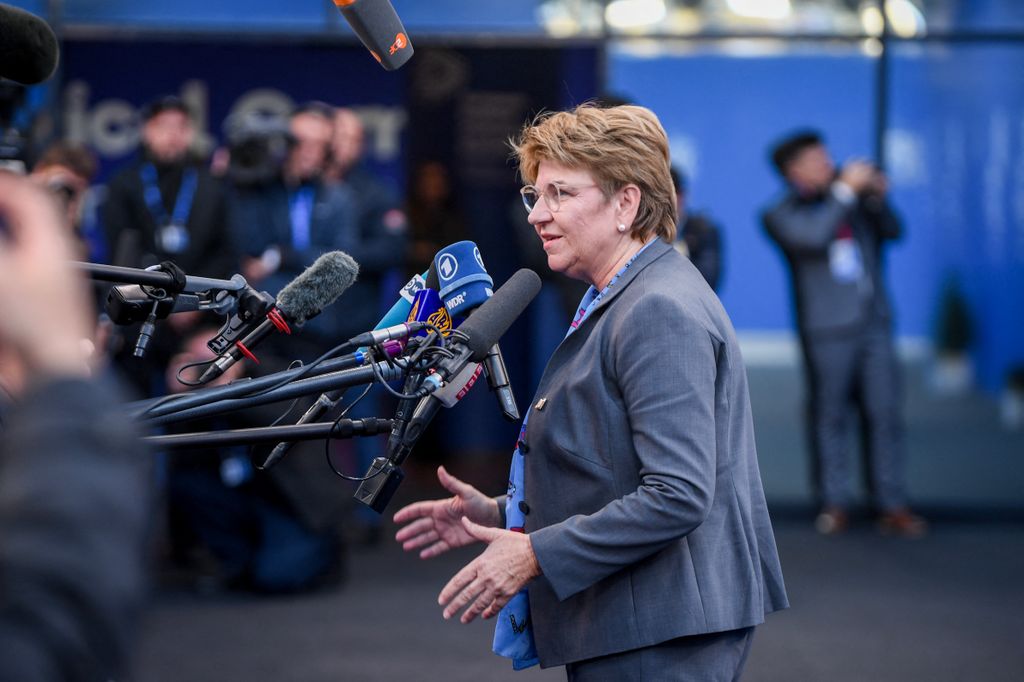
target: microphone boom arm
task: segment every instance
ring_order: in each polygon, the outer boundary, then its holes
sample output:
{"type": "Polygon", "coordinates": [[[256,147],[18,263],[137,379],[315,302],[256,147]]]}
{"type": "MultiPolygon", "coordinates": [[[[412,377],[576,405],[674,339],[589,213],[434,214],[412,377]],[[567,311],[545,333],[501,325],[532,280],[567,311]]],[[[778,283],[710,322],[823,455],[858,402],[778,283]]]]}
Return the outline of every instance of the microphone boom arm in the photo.
{"type": "Polygon", "coordinates": [[[380,418],[365,418],[363,419],[346,419],[336,422],[225,430],[219,431],[161,435],[144,437],[143,441],[161,449],[182,449],[254,444],[284,440],[291,441],[301,441],[318,440],[325,438],[338,439],[376,435],[390,431],[393,420],[380,418]]]}

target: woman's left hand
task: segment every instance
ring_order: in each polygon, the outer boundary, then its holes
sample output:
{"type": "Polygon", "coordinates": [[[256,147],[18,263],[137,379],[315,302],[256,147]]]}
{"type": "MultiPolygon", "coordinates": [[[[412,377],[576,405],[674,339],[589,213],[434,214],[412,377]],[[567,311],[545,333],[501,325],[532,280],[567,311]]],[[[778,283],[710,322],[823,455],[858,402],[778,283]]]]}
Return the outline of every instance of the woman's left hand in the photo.
{"type": "Polygon", "coordinates": [[[479,615],[486,619],[497,615],[501,608],[533,578],[541,574],[540,568],[533,551],[529,536],[524,533],[481,526],[463,517],[462,522],[467,532],[477,539],[488,544],[487,549],[478,557],[468,564],[451,579],[439,595],[439,604],[444,607],[443,616],[448,620],[463,607],[467,607],[460,618],[462,623],[469,623],[479,615]]]}

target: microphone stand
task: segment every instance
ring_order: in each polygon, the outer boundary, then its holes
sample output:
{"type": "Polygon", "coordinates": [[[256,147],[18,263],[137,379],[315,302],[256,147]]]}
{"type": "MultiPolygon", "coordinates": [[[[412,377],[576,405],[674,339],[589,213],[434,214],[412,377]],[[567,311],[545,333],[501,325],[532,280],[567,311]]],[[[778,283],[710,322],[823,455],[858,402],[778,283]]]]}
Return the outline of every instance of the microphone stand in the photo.
{"type": "MultiPolygon", "coordinates": [[[[178,284],[173,275],[167,272],[158,270],[149,270],[76,261],[71,264],[94,280],[150,286],[172,291],[176,290],[178,284]]],[[[238,276],[229,280],[190,276],[186,276],[184,286],[180,291],[192,293],[211,290],[230,291],[242,291],[247,285],[244,279],[238,276]]]]}
{"type": "Polygon", "coordinates": [[[290,399],[309,394],[318,394],[326,391],[374,382],[378,374],[387,382],[401,379],[405,371],[382,360],[376,364],[376,373],[373,364],[295,381],[262,394],[242,398],[221,400],[215,403],[188,408],[145,420],[151,424],[158,425],[211,416],[231,411],[290,399]]]}
{"type": "Polygon", "coordinates": [[[226,430],[213,432],[200,432],[143,437],[143,441],[160,449],[212,448],[227,445],[246,445],[266,442],[319,440],[324,438],[339,439],[346,439],[359,436],[371,436],[390,431],[393,420],[380,418],[366,418],[364,419],[344,419],[338,422],[293,425],[226,430]]]}
{"type": "MultiPolygon", "coordinates": [[[[160,403],[166,396],[132,402],[127,405],[133,418],[150,419],[230,398],[237,398],[265,389],[286,378],[290,379],[301,373],[307,367],[298,367],[255,378],[248,377],[235,380],[225,385],[203,388],[178,395],[175,399],[160,403]]],[[[370,357],[369,353],[358,352],[341,357],[325,360],[309,371],[306,377],[315,377],[361,365],[370,357]]]]}

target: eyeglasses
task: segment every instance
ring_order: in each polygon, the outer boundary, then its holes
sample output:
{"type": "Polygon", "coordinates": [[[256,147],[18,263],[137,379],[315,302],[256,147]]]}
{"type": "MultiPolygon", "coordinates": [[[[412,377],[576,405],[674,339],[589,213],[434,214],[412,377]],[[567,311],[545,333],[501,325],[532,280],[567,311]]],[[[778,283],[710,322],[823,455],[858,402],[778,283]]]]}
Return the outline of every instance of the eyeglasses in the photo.
{"type": "Polygon", "coordinates": [[[553,182],[546,185],[542,192],[536,185],[524,185],[520,190],[524,206],[529,214],[532,211],[542,196],[550,212],[559,212],[563,198],[576,196],[576,192],[583,189],[597,187],[597,185],[593,184],[571,187],[563,187],[553,182]]]}

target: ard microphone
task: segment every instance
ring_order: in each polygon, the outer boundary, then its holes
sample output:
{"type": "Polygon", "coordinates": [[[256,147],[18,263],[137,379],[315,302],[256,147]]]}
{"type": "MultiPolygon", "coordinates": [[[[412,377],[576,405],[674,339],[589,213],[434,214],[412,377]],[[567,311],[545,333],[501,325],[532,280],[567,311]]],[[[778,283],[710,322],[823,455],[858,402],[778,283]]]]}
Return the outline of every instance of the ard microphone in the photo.
{"type": "Polygon", "coordinates": [[[217,357],[199,379],[199,383],[206,383],[218,377],[245,356],[258,362],[251,349],[269,335],[276,331],[291,334],[290,324],[300,325],[318,314],[335,300],[354,283],[358,273],[358,264],[348,255],[340,251],[334,251],[322,255],[308,268],[282,289],[278,295],[275,306],[267,315],[265,320],[247,335],[217,357]]]}
{"type": "Polygon", "coordinates": [[[55,71],[59,60],[59,50],[57,38],[48,24],[42,19],[30,13],[6,4],[0,4],[0,78],[6,78],[25,85],[33,85],[47,80],[55,71]]]}
{"type": "MultiPolygon", "coordinates": [[[[424,384],[428,391],[447,390],[453,386],[461,394],[472,384],[461,386],[463,374],[471,364],[482,362],[490,350],[542,288],[540,278],[531,270],[524,269],[517,272],[466,320],[457,330],[465,340],[454,345],[455,354],[440,363],[435,374],[431,375],[424,384]]],[[[355,492],[355,499],[378,512],[383,512],[404,476],[400,465],[408,455],[428,424],[444,403],[435,395],[427,395],[416,406],[400,439],[388,456],[374,459],[366,479],[355,492]]]]}
{"type": "Polygon", "coordinates": [[[413,55],[414,51],[402,24],[389,0],[333,0],[362,43],[376,60],[388,71],[396,70],[406,63],[413,55]]]}
{"type": "MultiPolygon", "coordinates": [[[[485,267],[478,246],[471,241],[461,241],[446,247],[435,256],[434,266],[438,274],[441,295],[445,302],[446,308],[451,316],[464,315],[478,307],[493,295],[493,282],[485,267]]],[[[483,364],[490,390],[495,394],[503,417],[509,422],[520,421],[520,414],[511,387],[503,357],[499,346],[495,344],[484,359],[483,364]]]]}

